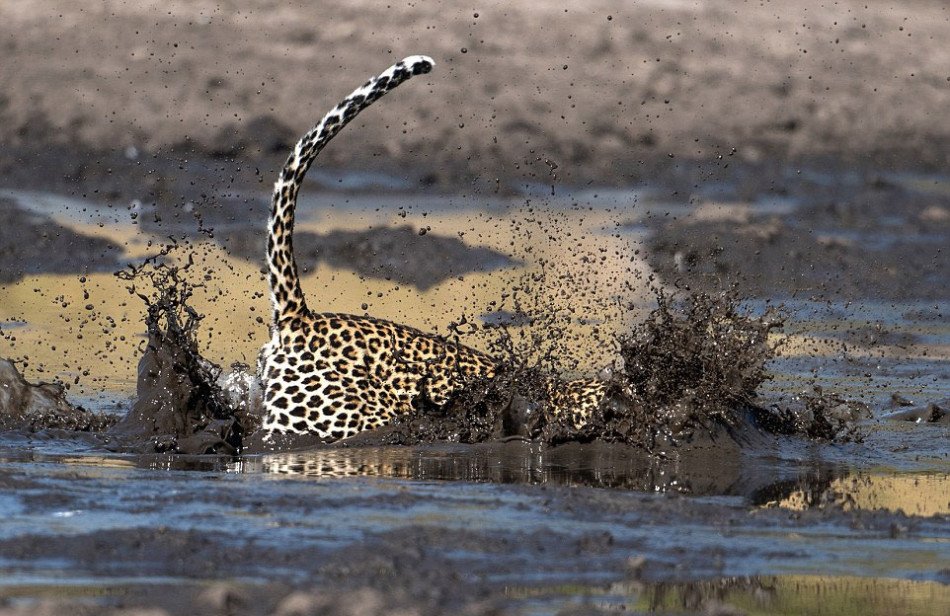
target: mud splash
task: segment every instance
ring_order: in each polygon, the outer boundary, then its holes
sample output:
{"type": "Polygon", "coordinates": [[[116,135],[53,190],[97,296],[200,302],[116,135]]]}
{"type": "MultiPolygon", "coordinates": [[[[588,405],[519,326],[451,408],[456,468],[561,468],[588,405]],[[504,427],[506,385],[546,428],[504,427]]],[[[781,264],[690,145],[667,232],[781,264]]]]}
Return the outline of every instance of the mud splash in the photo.
{"type": "Polygon", "coordinates": [[[0,431],[13,431],[36,432],[42,430],[63,430],[83,432],[103,432],[115,423],[115,417],[92,412],[72,404],[67,399],[65,386],[60,383],[48,383],[30,384],[22,375],[11,360],[0,358],[0,431]]]}
{"type": "Polygon", "coordinates": [[[251,423],[244,412],[249,407],[232,405],[218,381],[222,371],[218,366],[202,358],[198,348],[196,333],[203,317],[187,304],[195,289],[184,276],[193,265],[191,258],[180,268],[163,260],[172,248],[166,248],[156,257],[147,259],[141,266],[120,272],[117,276],[129,282],[129,291],[145,302],[147,310],[146,322],[148,342],[138,365],[136,398],[129,412],[110,430],[107,442],[109,448],[122,451],[206,454],[210,453],[235,454],[240,448],[242,435],[251,423]],[[144,282],[151,286],[151,295],[139,292],[137,285],[144,282]]]}
{"type": "Polygon", "coordinates": [[[713,295],[702,293],[675,298],[657,289],[657,307],[620,342],[623,369],[607,377],[607,392],[600,406],[581,427],[569,416],[551,414],[550,394],[561,391],[570,383],[542,369],[509,359],[494,378],[474,380],[441,407],[423,399],[412,414],[397,419],[391,426],[346,440],[349,445],[412,445],[442,441],[469,443],[516,439],[538,441],[549,444],[598,441],[629,444],[649,453],[663,455],[684,446],[725,448],[737,451],[777,435],[796,436],[813,440],[846,441],[861,438],[855,422],[871,417],[867,407],[818,388],[785,401],[762,401],[757,390],[770,377],[767,364],[775,356],[776,346],[768,336],[784,324],[775,309],[758,316],[740,310],[740,299],[734,291],[713,295]]]}
{"type": "MultiPolygon", "coordinates": [[[[784,325],[776,310],[757,315],[742,311],[736,292],[671,296],[657,289],[657,307],[619,343],[623,368],[606,376],[607,391],[602,403],[581,426],[571,416],[552,414],[550,396],[569,387],[569,382],[537,365],[528,365],[511,354],[493,378],[473,380],[443,406],[419,399],[414,411],[384,428],[343,441],[333,446],[413,445],[437,442],[476,443],[517,439],[550,444],[599,441],[628,444],[651,454],[663,456],[681,447],[727,449],[737,452],[779,435],[841,441],[859,438],[854,422],[870,417],[866,407],[820,389],[772,403],[760,399],[758,389],[769,377],[767,365],[777,350],[769,335],[784,325]]],[[[140,453],[231,454],[306,448],[323,445],[311,436],[292,436],[266,443],[258,432],[262,413],[260,383],[247,367],[235,366],[230,374],[201,356],[196,337],[203,316],[188,304],[196,288],[185,276],[194,264],[190,257],[179,267],[167,259],[170,252],[185,245],[172,243],[137,267],[117,273],[146,305],[147,344],[139,362],[136,397],[129,412],[115,423],[70,406],[62,390],[50,385],[33,386],[11,377],[17,401],[8,407],[26,409],[3,425],[74,429],[103,432],[103,446],[110,450],[140,453]]],[[[514,348],[502,340],[495,348],[514,348]]]]}

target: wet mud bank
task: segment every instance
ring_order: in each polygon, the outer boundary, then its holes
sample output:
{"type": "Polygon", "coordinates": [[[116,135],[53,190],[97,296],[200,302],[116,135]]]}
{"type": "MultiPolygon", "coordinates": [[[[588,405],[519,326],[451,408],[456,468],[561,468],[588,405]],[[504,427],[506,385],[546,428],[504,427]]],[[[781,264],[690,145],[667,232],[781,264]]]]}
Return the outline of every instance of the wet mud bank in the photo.
{"type": "MultiPolygon", "coordinates": [[[[441,10],[442,28],[432,29],[426,7],[335,3],[328,10],[334,19],[316,24],[306,8],[288,7],[278,14],[245,0],[235,0],[232,11],[260,19],[211,19],[198,6],[159,12],[149,5],[95,15],[75,8],[54,13],[23,4],[6,10],[0,29],[10,67],[30,67],[0,75],[0,142],[46,147],[115,144],[116,150],[203,152],[219,157],[263,158],[288,149],[296,135],[335,104],[351,79],[358,82],[395,56],[426,52],[442,66],[427,86],[402,93],[397,125],[390,113],[368,116],[361,136],[347,135],[351,147],[328,150],[327,161],[356,168],[424,169],[419,180],[451,186],[550,177],[546,160],[556,161],[566,182],[630,183],[653,177],[643,160],[692,157],[699,150],[710,160],[736,146],[747,159],[782,158],[791,163],[818,151],[855,163],[872,159],[885,165],[926,165],[931,169],[947,168],[947,76],[942,42],[946,35],[946,6],[938,0],[917,0],[900,13],[876,3],[845,0],[830,8],[811,0],[782,11],[758,5],[736,15],[730,2],[617,4],[603,0],[589,3],[580,13],[521,1],[472,9],[441,10]],[[239,77],[222,68],[221,58],[242,59],[239,77]],[[287,56],[274,62],[273,41],[282,41],[287,56]],[[551,35],[524,36],[538,28],[539,18],[551,35]],[[379,45],[380,40],[404,40],[395,50],[379,45]],[[142,36],[151,41],[143,57],[142,36]],[[172,69],[155,70],[159,60],[172,69]]],[[[40,165],[11,157],[0,173],[30,176],[40,165]]],[[[78,154],[65,173],[77,168],[94,173],[78,154]]]]}
{"type": "MultiPolygon", "coordinates": [[[[349,269],[363,276],[394,281],[425,291],[448,279],[475,272],[484,272],[519,265],[519,262],[504,254],[488,248],[469,246],[457,238],[430,233],[424,228],[416,229],[410,226],[399,226],[358,231],[336,230],[326,234],[300,232],[295,234],[295,257],[302,273],[307,274],[322,262],[334,267],[349,269]]],[[[218,234],[219,242],[233,255],[254,263],[259,262],[265,250],[265,237],[257,227],[218,234]]]]}
{"type": "MultiPolygon", "coordinates": [[[[15,177],[4,177],[4,188],[11,198],[0,196],[0,213],[5,224],[0,225],[0,285],[10,285],[31,274],[113,272],[130,262],[120,244],[74,228],[76,223],[118,224],[137,228],[157,244],[173,237],[180,242],[212,240],[233,256],[258,266],[265,252],[265,229],[270,203],[259,182],[260,172],[250,178],[236,178],[246,163],[234,160],[218,161],[205,155],[149,157],[147,170],[136,160],[127,160],[120,153],[89,153],[86,157],[101,156],[100,165],[108,166],[109,172],[80,174],[60,182],[38,183],[18,182],[15,177]],[[61,201],[59,214],[66,218],[62,223],[45,212],[31,211],[18,202],[61,201]],[[124,173],[125,182],[113,179],[124,173]],[[70,196],[58,199],[57,193],[70,196]]],[[[301,272],[306,275],[322,264],[426,291],[451,278],[523,265],[520,261],[498,250],[469,244],[458,237],[433,232],[430,225],[395,224],[362,230],[332,229],[325,233],[298,231],[295,236],[296,256],[301,272]]],[[[309,180],[307,190],[339,188],[309,180]]],[[[278,166],[266,176],[276,177],[278,166]]]]}
{"type": "Polygon", "coordinates": [[[893,173],[871,168],[834,172],[834,167],[804,164],[800,169],[773,169],[756,179],[752,170],[730,172],[731,180],[704,194],[702,190],[694,195],[684,215],[647,217],[646,223],[651,232],[646,251],[650,264],[666,282],[697,291],[714,292],[734,288],[744,295],[770,299],[796,297],[826,301],[849,300],[948,300],[950,290],[950,179],[945,175],[893,173]]]}

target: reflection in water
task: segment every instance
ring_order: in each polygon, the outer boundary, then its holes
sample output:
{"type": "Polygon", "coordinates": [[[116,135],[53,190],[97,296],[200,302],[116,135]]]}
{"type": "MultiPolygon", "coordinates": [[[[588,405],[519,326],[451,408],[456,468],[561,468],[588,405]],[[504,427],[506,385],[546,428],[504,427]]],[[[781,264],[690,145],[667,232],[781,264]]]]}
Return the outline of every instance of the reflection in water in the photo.
{"type": "Polygon", "coordinates": [[[242,472],[262,472],[313,478],[373,476],[419,480],[453,480],[504,483],[552,483],[606,487],[621,487],[651,491],[682,490],[684,486],[675,481],[675,467],[629,448],[603,444],[566,446],[550,448],[535,443],[512,442],[457,446],[449,445],[419,448],[400,447],[384,448],[330,448],[270,455],[242,460],[234,468],[242,472]]]}
{"type": "Polygon", "coordinates": [[[548,447],[526,441],[469,445],[440,445],[420,447],[348,448],[334,447],[243,458],[228,466],[230,470],[243,473],[268,473],[314,479],[363,476],[433,481],[474,481],[479,482],[577,485],[654,492],[678,492],[696,495],[723,495],[744,496],[757,504],[786,497],[798,490],[825,489],[833,479],[832,469],[817,462],[811,467],[781,470],[777,465],[756,464],[736,451],[721,449],[710,451],[686,451],[667,459],[651,456],[625,445],[601,443],[575,444],[548,447]]]}
{"type": "MultiPolygon", "coordinates": [[[[465,316],[470,322],[488,311],[524,309],[544,315],[570,345],[568,368],[583,373],[598,370],[616,358],[613,336],[627,330],[652,305],[653,297],[633,272],[650,272],[635,246],[639,238],[615,233],[614,213],[595,203],[582,202],[574,206],[526,207],[522,198],[506,198],[489,211],[481,204],[443,197],[420,208],[421,196],[400,199],[329,193],[301,204],[296,227],[299,233],[325,234],[368,229],[431,228],[433,234],[463,238],[469,246],[495,250],[523,262],[525,266],[490,272],[477,272],[444,281],[424,292],[381,278],[367,277],[348,268],[321,264],[303,278],[304,289],[319,290],[319,311],[369,314],[445,335],[447,324],[465,316]],[[573,313],[577,297],[585,300],[583,319],[573,313]],[[428,213],[438,211],[437,222],[428,213]]],[[[132,390],[142,343],[144,306],[127,292],[127,283],[106,271],[84,275],[39,274],[0,288],[0,321],[20,321],[15,342],[1,355],[31,358],[24,375],[31,380],[59,378],[75,382],[72,395],[94,395],[106,388],[118,394],[132,390]]],[[[269,332],[260,317],[270,311],[259,264],[235,258],[215,242],[195,240],[188,249],[168,256],[170,260],[190,258],[196,262],[189,275],[196,289],[191,306],[207,316],[198,335],[204,357],[225,367],[236,361],[252,365],[269,332]]],[[[157,252],[156,237],[131,224],[100,224],[83,219],[61,221],[74,231],[107,239],[126,248],[124,257],[132,263],[157,252]]],[[[499,338],[496,330],[479,330],[466,336],[466,343],[484,349],[499,338]]],[[[42,195],[20,195],[24,207],[40,207],[42,195]]],[[[532,330],[511,326],[517,340],[532,330]]],[[[263,229],[244,221],[244,227],[263,236],[263,229]]],[[[550,340],[543,351],[549,351],[557,340],[550,340]]]]}
{"type": "Polygon", "coordinates": [[[780,499],[770,501],[765,505],[797,510],[828,506],[839,507],[845,510],[884,510],[919,516],[950,515],[950,476],[944,474],[928,473],[878,474],[855,473],[835,479],[818,491],[798,489],[780,499]]]}
{"type": "Polygon", "coordinates": [[[791,575],[722,578],[690,583],[652,583],[637,581],[618,583],[604,589],[593,589],[581,586],[552,588],[540,590],[536,588],[511,588],[508,596],[524,600],[535,609],[527,613],[541,613],[553,603],[562,604],[565,596],[582,595],[590,602],[612,613],[616,611],[732,615],[784,614],[880,616],[898,615],[910,616],[946,613],[950,610],[950,586],[934,582],[921,582],[906,580],[841,576],[813,576],[791,575]]]}
{"type": "Polygon", "coordinates": [[[356,448],[327,448],[243,458],[227,465],[230,471],[244,473],[266,473],[303,478],[377,477],[429,481],[467,481],[522,484],[552,484],[625,489],[649,492],[675,492],[701,496],[741,496],[755,506],[800,510],[829,507],[851,510],[882,510],[924,516],[950,513],[950,479],[945,474],[924,472],[902,473],[854,471],[818,462],[791,469],[726,452],[685,452],[672,459],[659,459],[622,445],[602,443],[561,445],[553,448],[525,442],[418,447],[356,448]]]}
{"type": "Polygon", "coordinates": [[[158,454],[138,455],[66,455],[16,449],[0,449],[0,463],[51,462],[90,469],[129,469],[266,474],[304,480],[331,480],[337,478],[371,477],[420,481],[462,481],[507,484],[549,484],[621,489],[655,493],[675,492],[697,496],[737,496],[756,507],[802,511],[810,509],[879,510],[924,517],[950,514],[950,476],[936,471],[894,472],[886,469],[856,470],[818,460],[804,460],[795,465],[722,450],[681,452],[674,458],[664,459],[648,455],[624,445],[603,443],[567,444],[552,448],[535,443],[515,441],[470,445],[442,444],[413,447],[329,447],[267,455],[239,457],[158,454]]]}

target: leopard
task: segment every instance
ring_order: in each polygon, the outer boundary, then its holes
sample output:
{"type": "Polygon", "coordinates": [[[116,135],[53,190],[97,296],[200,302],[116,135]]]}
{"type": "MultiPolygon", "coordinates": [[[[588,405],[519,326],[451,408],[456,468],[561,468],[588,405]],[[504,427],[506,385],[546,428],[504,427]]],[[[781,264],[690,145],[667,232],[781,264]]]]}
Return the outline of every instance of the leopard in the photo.
{"type": "MultiPolygon", "coordinates": [[[[364,83],[332,109],[295,144],[275,183],[267,229],[266,263],[272,309],[271,336],[259,355],[258,370],[263,389],[265,438],[280,434],[310,434],[325,442],[338,441],[387,424],[411,412],[423,399],[440,406],[473,379],[493,377],[501,366],[496,358],[452,339],[379,318],[349,314],[311,312],[305,299],[292,246],[297,197],[306,173],[325,145],[363,110],[408,79],[431,72],[435,64],[429,56],[408,56],[364,83]]],[[[575,423],[582,423],[602,397],[607,385],[595,379],[551,383],[551,407],[574,414],[575,423]]]]}

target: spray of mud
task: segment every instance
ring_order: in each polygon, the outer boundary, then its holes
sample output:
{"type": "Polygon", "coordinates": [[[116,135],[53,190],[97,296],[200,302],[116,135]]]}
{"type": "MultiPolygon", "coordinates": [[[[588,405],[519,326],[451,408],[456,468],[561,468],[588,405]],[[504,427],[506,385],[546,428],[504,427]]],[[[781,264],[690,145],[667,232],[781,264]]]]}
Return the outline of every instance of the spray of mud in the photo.
{"type": "Polygon", "coordinates": [[[33,384],[29,383],[17,369],[12,361],[0,357],[0,430],[31,432],[57,430],[63,430],[85,432],[102,432],[115,424],[115,417],[91,412],[81,407],[75,406],[66,399],[64,385],[58,382],[33,384]]]}
{"type": "Polygon", "coordinates": [[[146,304],[147,345],[139,361],[136,397],[131,409],[110,431],[113,448],[140,452],[209,453],[235,454],[240,448],[242,437],[251,423],[243,407],[234,406],[218,382],[222,372],[219,367],[201,357],[196,336],[202,316],[188,304],[197,285],[188,282],[186,274],[193,265],[191,257],[181,266],[171,264],[165,259],[176,244],[171,244],[157,256],[146,260],[139,266],[116,274],[129,283],[128,289],[146,304]],[[149,286],[148,293],[139,291],[141,286],[149,286]]]}
{"type": "MultiPolygon", "coordinates": [[[[571,416],[552,414],[550,397],[570,384],[549,369],[520,360],[511,341],[500,340],[494,348],[510,350],[493,378],[473,380],[442,406],[425,399],[418,400],[413,411],[382,429],[362,434],[333,446],[416,444],[444,441],[470,443],[517,439],[553,444],[599,441],[623,443],[660,456],[684,446],[744,448],[763,435],[793,435],[815,440],[850,440],[860,437],[854,423],[869,416],[867,408],[820,389],[777,402],[762,401],[757,390],[769,378],[768,363],[777,351],[768,334],[783,327],[777,311],[755,316],[740,309],[741,301],[735,292],[673,296],[656,289],[657,307],[619,342],[623,367],[606,377],[607,392],[598,408],[581,425],[571,416]]],[[[203,317],[188,304],[197,285],[188,281],[192,258],[177,266],[167,257],[179,246],[173,242],[158,255],[117,274],[146,305],[147,344],[139,361],[136,397],[128,414],[114,423],[71,406],[54,385],[31,386],[7,364],[0,364],[0,379],[15,384],[0,391],[21,414],[0,414],[4,426],[55,427],[101,432],[108,449],[144,453],[223,454],[260,450],[261,392],[258,380],[245,366],[234,367],[229,374],[201,356],[196,336],[203,317]]],[[[310,437],[277,442],[276,449],[309,447],[321,444],[310,437]]]]}
{"type": "MultiPolygon", "coordinates": [[[[853,440],[859,436],[855,421],[869,417],[866,407],[820,390],[792,397],[790,401],[762,401],[757,390],[770,376],[767,363],[775,356],[777,345],[768,335],[784,325],[776,309],[759,316],[742,311],[740,297],[734,292],[673,297],[656,288],[657,307],[619,342],[624,367],[607,378],[607,392],[598,408],[579,426],[574,417],[550,413],[550,395],[570,386],[568,382],[537,365],[527,366],[512,354],[495,377],[472,381],[443,406],[420,400],[414,411],[383,430],[350,439],[351,444],[413,444],[441,441],[472,443],[508,439],[536,440],[550,444],[599,441],[623,443],[660,456],[684,446],[741,448],[760,442],[763,435],[785,435],[832,441],[853,440]]],[[[514,348],[511,344],[500,343],[497,348],[514,348]]]]}

